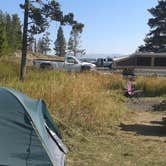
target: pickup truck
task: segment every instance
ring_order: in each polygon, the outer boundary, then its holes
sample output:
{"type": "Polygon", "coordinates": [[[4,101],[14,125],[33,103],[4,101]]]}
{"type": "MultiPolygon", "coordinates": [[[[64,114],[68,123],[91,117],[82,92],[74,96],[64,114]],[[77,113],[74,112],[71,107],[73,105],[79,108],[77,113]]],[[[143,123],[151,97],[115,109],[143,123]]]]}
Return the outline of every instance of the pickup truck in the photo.
{"type": "Polygon", "coordinates": [[[95,65],[91,63],[84,62],[80,62],[76,57],[72,56],[66,56],[64,57],[64,61],[62,60],[57,60],[41,59],[33,59],[33,65],[38,68],[43,69],[57,69],[61,70],[70,71],[79,72],[89,70],[95,70],[96,65],[95,65]]]}
{"type": "Polygon", "coordinates": [[[97,67],[109,67],[111,70],[112,67],[113,59],[109,57],[105,58],[98,58],[96,63],[95,63],[97,67]]]}

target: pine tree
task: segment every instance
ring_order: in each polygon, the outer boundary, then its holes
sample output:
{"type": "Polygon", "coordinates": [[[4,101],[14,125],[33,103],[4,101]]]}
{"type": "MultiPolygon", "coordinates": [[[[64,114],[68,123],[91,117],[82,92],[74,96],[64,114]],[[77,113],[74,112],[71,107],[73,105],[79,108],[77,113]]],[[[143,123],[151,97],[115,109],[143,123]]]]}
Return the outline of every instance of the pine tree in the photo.
{"type": "Polygon", "coordinates": [[[27,48],[28,52],[33,53],[34,47],[34,40],[32,39],[28,41],[28,45],[27,48]]]}
{"type": "Polygon", "coordinates": [[[34,53],[37,53],[37,41],[35,37],[34,42],[34,53]]]}
{"type": "Polygon", "coordinates": [[[150,33],[147,34],[145,40],[144,39],[145,43],[146,44],[139,47],[139,51],[144,52],[148,51],[153,52],[165,52],[166,50],[166,0],[159,0],[157,6],[148,10],[153,17],[149,19],[148,24],[151,30],[150,29],[150,33]]]}
{"type": "Polygon", "coordinates": [[[69,39],[68,43],[68,47],[67,48],[68,54],[73,54],[74,46],[74,39],[73,32],[71,30],[69,39]]]}
{"type": "Polygon", "coordinates": [[[12,16],[12,20],[11,24],[13,36],[12,34],[12,41],[14,41],[12,45],[13,50],[16,50],[14,51],[21,49],[22,43],[22,37],[21,24],[20,20],[17,14],[13,14],[12,16]]]}
{"type": "Polygon", "coordinates": [[[20,80],[24,81],[26,66],[26,61],[28,41],[28,34],[30,33],[34,35],[37,34],[43,33],[49,25],[49,21],[51,20],[60,22],[63,25],[67,24],[72,25],[77,21],[74,21],[74,16],[72,13],[66,14],[68,15],[63,15],[63,13],[61,10],[60,5],[57,1],[53,0],[46,1],[38,0],[31,1],[29,0],[25,0],[24,4],[20,5],[21,8],[24,9],[24,20],[23,33],[22,52],[21,64],[20,73],[20,80]],[[40,6],[39,4],[40,2],[40,6]]]}
{"type": "Polygon", "coordinates": [[[75,56],[79,54],[83,55],[84,53],[85,55],[85,50],[80,48],[81,47],[80,44],[80,38],[81,38],[80,34],[82,33],[84,25],[81,23],[76,23],[75,26],[74,24],[70,33],[70,37],[68,43],[68,52],[69,54],[73,54],[73,56],[75,56]]]}
{"type": "Polygon", "coordinates": [[[5,15],[2,11],[1,9],[0,12],[0,23],[6,24],[5,23],[5,15]]]}
{"type": "Polygon", "coordinates": [[[13,33],[13,29],[11,25],[11,16],[8,14],[6,14],[5,22],[6,30],[7,41],[8,47],[8,53],[11,53],[12,52],[13,38],[12,39],[13,33]]]}
{"type": "Polygon", "coordinates": [[[37,44],[37,53],[41,53],[42,55],[43,51],[43,42],[41,38],[39,38],[37,44]]]}
{"type": "Polygon", "coordinates": [[[1,9],[0,11],[0,22],[4,21],[3,20],[3,13],[1,9]]]}
{"type": "Polygon", "coordinates": [[[12,16],[7,13],[4,14],[1,10],[0,12],[0,21],[3,25],[5,29],[4,28],[4,33],[6,37],[7,42],[6,47],[6,52],[5,50],[6,55],[10,55],[10,54],[18,49],[22,48],[21,47],[22,38],[21,25],[19,18],[17,14],[13,14],[12,16]]]}
{"type": "Polygon", "coordinates": [[[7,42],[6,31],[5,26],[1,21],[0,24],[0,56],[2,56],[6,54],[7,52],[8,44],[7,46],[7,42]]]}
{"type": "Polygon", "coordinates": [[[23,32],[22,49],[21,67],[20,70],[20,80],[24,80],[26,68],[26,60],[27,52],[28,40],[32,40],[28,38],[32,35],[38,34],[44,32],[45,30],[48,26],[47,16],[47,12],[49,8],[46,8],[44,3],[40,6],[41,5],[36,5],[36,3],[40,3],[40,0],[31,1],[29,0],[25,0],[24,4],[21,4],[20,6],[23,10],[24,8],[24,21],[23,32]]]}
{"type": "Polygon", "coordinates": [[[49,36],[50,34],[51,33],[47,32],[43,35],[42,40],[42,45],[43,51],[42,52],[43,54],[47,54],[47,52],[51,50],[50,47],[50,41],[49,36]]]}
{"type": "Polygon", "coordinates": [[[66,42],[63,31],[62,26],[60,26],[58,30],[57,37],[57,38],[54,44],[55,46],[54,50],[55,50],[57,56],[65,56],[66,52],[66,42]]]}
{"type": "Polygon", "coordinates": [[[36,45],[37,48],[36,49],[38,53],[43,54],[47,54],[47,52],[51,50],[50,47],[50,42],[49,35],[50,35],[47,31],[43,36],[43,37],[38,39],[37,46],[36,45]]]}

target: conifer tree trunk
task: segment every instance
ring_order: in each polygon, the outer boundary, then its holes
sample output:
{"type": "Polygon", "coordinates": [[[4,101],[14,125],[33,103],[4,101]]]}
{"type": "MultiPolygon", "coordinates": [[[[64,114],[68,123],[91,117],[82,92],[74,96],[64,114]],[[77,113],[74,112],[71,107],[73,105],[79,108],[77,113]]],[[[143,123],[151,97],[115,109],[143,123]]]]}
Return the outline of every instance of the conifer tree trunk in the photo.
{"type": "Polygon", "coordinates": [[[34,47],[34,53],[37,53],[37,42],[35,38],[34,47]]]}
{"type": "Polygon", "coordinates": [[[77,33],[74,29],[73,33],[74,37],[74,47],[73,51],[75,58],[77,55],[77,49],[78,45],[77,38],[77,33]]]}
{"type": "Polygon", "coordinates": [[[23,81],[24,81],[26,69],[26,65],[27,51],[27,35],[28,31],[27,33],[28,29],[28,12],[29,4],[29,0],[25,0],[25,4],[24,19],[24,23],[23,32],[22,47],[22,54],[21,61],[20,76],[20,80],[23,81]]]}

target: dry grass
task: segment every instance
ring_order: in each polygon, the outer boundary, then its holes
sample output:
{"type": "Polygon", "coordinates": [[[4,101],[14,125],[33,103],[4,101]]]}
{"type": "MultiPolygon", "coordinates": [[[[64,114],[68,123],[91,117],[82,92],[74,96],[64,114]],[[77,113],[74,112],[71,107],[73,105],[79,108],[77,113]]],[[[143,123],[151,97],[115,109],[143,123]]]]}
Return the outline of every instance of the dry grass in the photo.
{"type": "Polygon", "coordinates": [[[143,90],[144,93],[148,96],[158,96],[165,95],[166,93],[166,77],[162,77],[152,76],[150,77],[139,77],[137,80],[137,84],[138,88],[143,90]]]}
{"type": "Polygon", "coordinates": [[[114,91],[119,89],[122,87],[123,81],[121,77],[115,75],[109,76],[100,75],[96,73],[69,73],[57,71],[38,71],[34,69],[28,68],[25,82],[20,82],[17,77],[18,73],[18,66],[3,60],[0,65],[1,65],[1,69],[0,78],[1,78],[0,85],[14,88],[34,98],[43,98],[46,102],[52,113],[56,118],[63,122],[67,125],[80,127],[84,129],[100,131],[112,125],[119,120],[120,116],[123,111],[121,105],[119,97],[115,93],[114,91]]]}
{"type": "MultiPolygon", "coordinates": [[[[160,142],[148,141],[147,143],[143,135],[140,139],[134,134],[122,134],[118,127],[116,127],[122,119],[131,119],[130,115],[135,116],[135,113],[131,113],[125,108],[123,100],[125,100],[122,94],[125,82],[120,75],[103,75],[95,73],[68,73],[57,71],[39,71],[32,68],[28,68],[25,82],[20,82],[18,78],[19,72],[19,68],[18,64],[14,64],[7,59],[5,60],[0,60],[0,86],[5,86],[14,88],[34,98],[41,98],[45,100],[55,120],[58,124],[64,137],[64,141],[69,150],[67,161],[67,165],[72,166],[117,166],[121,165],[128,166],[165,165],[166,161],[162,152],[164,148],[160,142]]],[[[166,78],[155,78],[151,77],[147,78],[139,77],[136,81],[138,87],[144,90],[147,94],[162,95],[166,92],[166,88],[164,82],[166,78]]]]}

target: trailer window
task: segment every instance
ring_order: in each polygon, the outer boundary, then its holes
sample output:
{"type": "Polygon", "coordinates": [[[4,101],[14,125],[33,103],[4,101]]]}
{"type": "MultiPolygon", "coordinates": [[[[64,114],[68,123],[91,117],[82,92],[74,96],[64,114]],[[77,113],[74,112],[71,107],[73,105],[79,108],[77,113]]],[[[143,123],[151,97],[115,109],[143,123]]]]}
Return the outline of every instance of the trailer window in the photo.
{"type": "Polygon", "coordinates": [[[151,66],[151,57],[137,57],[137,65],[140,66],[151,66]]]}
{"type": "Polygon", "coordinates": [[[157,57],[159,58],[155,58],[155,60],[154,65],[157,66],[166,66],[166,58],[164,57],[157,57]]]}
{"type": "Polygon", "coordinates": [[[136,61],[135,57],[133,58],[134,57],[130,57],[126,59],[123,59],[118,62],[117,63],[118,66],[134,66],[135,65],[135,61],[136,61]]]}

